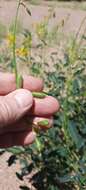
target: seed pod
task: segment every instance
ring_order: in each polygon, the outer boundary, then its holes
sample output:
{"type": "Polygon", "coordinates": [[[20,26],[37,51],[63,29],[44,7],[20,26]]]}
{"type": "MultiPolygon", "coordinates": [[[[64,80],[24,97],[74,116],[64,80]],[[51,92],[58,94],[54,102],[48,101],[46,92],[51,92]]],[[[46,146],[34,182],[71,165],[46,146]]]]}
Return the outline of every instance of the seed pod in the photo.
{"type": "Polygon", "coordinates": [[[43,127],[47,127],[49,125],[49,121],[46,119],[44,120],[40,120],[42,121],[37,122],[38,126],[43,127]]]}
{"type": "Polygon", "coordinates": [[[32,92],[33,97],[40,98],[44,98],[48,95],[46,93],[42,92],[32,92]]]}

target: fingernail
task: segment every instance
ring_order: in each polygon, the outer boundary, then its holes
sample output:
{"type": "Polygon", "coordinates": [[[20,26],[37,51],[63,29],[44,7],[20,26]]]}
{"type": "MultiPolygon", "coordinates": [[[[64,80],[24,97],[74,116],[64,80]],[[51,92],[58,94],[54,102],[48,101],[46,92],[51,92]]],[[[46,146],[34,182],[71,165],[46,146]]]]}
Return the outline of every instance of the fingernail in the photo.
{"type": "Polygon", "coordinates": [[[19,90],[21,89],[17,90],[17,92],[15,96],[16,101],[19,107],[22,108],[26,108],[26,107],[30,108],[32,105],[33,100],[31,92],[27,90],[23,89],[19,90]]]}

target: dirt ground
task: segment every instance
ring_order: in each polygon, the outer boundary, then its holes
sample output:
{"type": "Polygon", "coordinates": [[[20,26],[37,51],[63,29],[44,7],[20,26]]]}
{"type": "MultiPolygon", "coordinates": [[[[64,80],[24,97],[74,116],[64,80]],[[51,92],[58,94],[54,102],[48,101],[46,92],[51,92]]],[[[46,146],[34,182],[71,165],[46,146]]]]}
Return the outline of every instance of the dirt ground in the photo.
{"type": "MultiPolygon", "coordinates": [[[[17,190],[19,189],[19,185],[23,185],[24,183],[17,179],[15,175],[15,172],[18,172],[20,168],[20,166],[18,162],[11,167],[8,167],[7,165],[7,161],[9,157],[9,153],[6,153],[0,156],[0,190],[17,190]]],[[[77,11],[75,10],[61,7],[59,8],[57,7],[55,8],[56,16],[53,21],[53,18],[50,23],[50,27],[57,23],[61,20],[68,15],[70,15],[70,16],[65,26],[64,30],[69,36],[70,34],[70,32],[77,32],[78,28],[79,28],[80,24],[84,17],[86,17],[86,13],[85,11],[77,10],[77,11]]],[[[45,3],[45,6],[41,5],[35,6],[30,5],[30,9],[32,14],[32,17],[28,17],[27,13],[25,12],[23,8],[20,9],[20,13],[19,15],[22,25],[23,23],[24,28],[30,28],[33,23],[37,22],[43,18],[44,16],[48,15],[48,7],[45,3]]],[[[0,21],[7,25],[8,27],[12,21],[15,15],[16,5],[16,1],[6,1],[0,0],[0,21]]],[[[29,183],[27,179],[25,179],[25,182],[28,186],[29,184],[29,183]]],[[[30,189],[34,190],[35,189],[30,187],[30,189]]],[[[85,28],[85,25],[84,26],[85,28]]],[[[82,29],[83,31],[83,28],[82,29]]]]}
{"type": "MultiPolygon", "coordinates": [[[[51,19],[50,23],[50,27],[51,27],[56,24],[60,22],[61,20],[65,18],[69,15],[70,15],[65,25],[64,32],[70,34],[70,32],[77,32],[78,28],[79,28],[80,24],[85,16],[86,16],[86,12],[81,10],[77,10],[55,6],[56,8],[54,9],[56,14],[56,17],[51,19]]],[[[39,22],[43,17],[48,15],[49,11],[49,8],[46,3],[45,5],[40,5],[36,6],[30,5],[28,6],[30,9],[32,16],[30,17],[22,6],[20,9],[19,16],[22,26],[23,24],[24,28],[30,28],[32,24],[39,22]]],[[[4,23],[5,24],[9,27],[9,25],[13,22],[15,14],[16,6],[16,1],[14,0],[0,0],[0,21],[4,23]]],[[[83,28],[82,29],[83,31],[83,28]]]]}

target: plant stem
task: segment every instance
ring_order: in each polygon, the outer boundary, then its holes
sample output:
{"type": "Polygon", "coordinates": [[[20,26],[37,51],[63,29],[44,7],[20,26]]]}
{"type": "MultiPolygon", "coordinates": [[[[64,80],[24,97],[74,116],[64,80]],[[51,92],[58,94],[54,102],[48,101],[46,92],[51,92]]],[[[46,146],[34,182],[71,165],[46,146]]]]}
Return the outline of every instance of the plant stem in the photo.
{"type": "Polygon", "coordinates": [[[16,34],[17,22],[19,9],[21,0],[18,0],[18,4],[15,18],[14,28],[14,32],[13,37],[14,35],[13,49],[13,62],[15,73],[16,82],[16,86],[17,86],[18,80],[18,73],[17,69],[16,56],[16,34]]]}

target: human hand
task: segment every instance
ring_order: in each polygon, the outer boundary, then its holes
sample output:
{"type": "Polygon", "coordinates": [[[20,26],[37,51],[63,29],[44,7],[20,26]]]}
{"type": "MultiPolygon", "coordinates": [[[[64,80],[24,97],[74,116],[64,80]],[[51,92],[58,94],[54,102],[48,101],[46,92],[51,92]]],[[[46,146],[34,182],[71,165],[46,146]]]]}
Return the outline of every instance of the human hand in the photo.
{"type": "Polygon", "coordinates": [[[52,124],[52,117],[54,113],[58,111],[59,107],[59,105],[58,101],[54,98],[50,96],[46,96],[44,99],[33,98],[31,91],[42,91],[43,89],[43,84],[42,80],[39,79],[31,76],[24,76],[24,78],[23,89],[20,89],[16,90],[16,86],[15,77],[13,74],[5,73],[0,73],[0,148],[3,148],[20,145],[26,145],[30,144],[34,141],[36,136],[35,132],[32,131],[32,124],[28,124],[27,119],[28,116],[28,121],[37,122],[39,121],[47,118],[49,121],[49,128],[52,124]]]}

